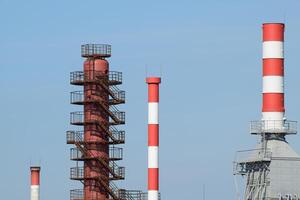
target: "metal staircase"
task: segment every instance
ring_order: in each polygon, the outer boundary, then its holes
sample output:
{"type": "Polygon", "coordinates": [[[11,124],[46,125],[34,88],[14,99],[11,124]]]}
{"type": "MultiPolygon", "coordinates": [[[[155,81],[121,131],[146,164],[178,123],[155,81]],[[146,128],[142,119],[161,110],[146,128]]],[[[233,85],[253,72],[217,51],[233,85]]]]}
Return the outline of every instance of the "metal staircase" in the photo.
{"type": "MultiPolygon", "coordinates": [[[[70,83],[74,85],[88,86],[82,91],[75,91],[70,93],[70,103],[76,105],[82,105],[87,106],[92,105],[96,106],[99,110],[89,110],[87,116],[84,111],[72,112],[70,115],[70,124],[75,125],[93,127],[95,128],[92,130],[88,129],[90,135],[94,135],[105,134],[108,138],[106,145],[112,145],[123,144],[125,141],[125,132],[119,130],[114,126],[120,125],[125,123],[125,112],[120,111],[116,106],[125,102],[125,92],[121,90],[116,86],[122,83],[122,73],[118,72],[110,72],[107,74],[93,70],[81,72],[77,71],[71,73],[70,79],[70,83]],[[109,116],[109,121],[106,123],[97,119],[100,112],[109,116]],[[100,91],[102,91],[109,95],[108,101],[102,98],[100,91]]],[[[97,155],[90,150],[91,146],[89,145],[105,145],[102,140],[90,139],[94,137],[89,137],[89,139],[85,139],[85,131],[67,131],[67,143],[75,145],[75,148],[71,148],[70,153],[70,159],[76,161],[84,161],[86,164],[94,163],[91,169],[95,167],[101,169],[105,169],[109,174],[109,182],[105,176],[97,175],[97,176],[85,174],[85,168],[78,166],[70,169],[70,178],[74,180],[78,180],[84,183],[87,180],[95,180],[109,195],[112,200],[126,200],[120,197],[119,191],[125,191],[119,189],[112,181],[125,179],[125,168],[118,165],[116,161],[123,159],[123,149],[115,146],[109,147],[109,158],[107,159],[97,155]]],[[[79,190],[72,190],[70,194],[72,200],[80,199],[85,200],[84,193],[79,190]]],[[[86,55],[92,52],[86,51],[86,55]]]]}
{"type": "MultiPolygon", "coordinates": [[[[80,152],[81,154],[81,160],[91,159],[96,160],[98,165],[100,168],[103,167],[107,169],[109,171],[110,175],[110,180],[123,180],[125,177],[125,168],[123,167],[118,166],[114,160],[110,160],[109,163],[109,165],[107,165],[107,162],[101,158],[95,155],[90,151],[88,151],[85,147],[85,142],[80,142],[82,143],[76,142],[75,141],[75,145],[80,152]]],[[[77,138],[77,141],[83,140],[81,138],[77,138]]]]}
{"type": "Polygon", "coordinates": [[[125,103],[125,91],[119,89],[118,85],[122,85],[122,72],[108,71],[108,62],[104,59],[111,56],[111,49],[110,45],[86,44],[88,45],[82,45],[81,52],[82,57],[86,58],[84,65],[84,71],[76,71],[70,73],[70,85],[83,86],[83,91],[75,91],[70,93],[70,103],[76,105],[83,105],[83,111],[70,112],[70,125],[83,126],[83,130],[67,131],[66,136],[67,143],[76,146],[70,149],[70,159],[76,162],[76,167],[70,168],[70,179],[82,181],[84,189],[75,189],[70,191],[70,200],[144,200],[148,199],[146,194],[136,190],[127,190],[118,188],[114,181],[125,179],[125,168],[117,164],[118,161],[123,159],[123,149],[115,145],[125,144],[125,131],[119,129],[115,126],[125,124],[125,112],[119,110],[116,106],[125,103]],[[94,70],[97,69],[104,69],[101,71],[94,70]],[[84,164],[79,164],[82,160],[84,164]]]}

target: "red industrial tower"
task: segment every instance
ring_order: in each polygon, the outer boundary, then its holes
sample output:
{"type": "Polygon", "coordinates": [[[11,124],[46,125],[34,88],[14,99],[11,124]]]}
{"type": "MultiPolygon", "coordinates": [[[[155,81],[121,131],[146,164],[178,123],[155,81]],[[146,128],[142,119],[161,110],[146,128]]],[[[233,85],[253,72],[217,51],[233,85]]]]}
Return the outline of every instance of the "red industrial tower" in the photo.
{"type": "Polygon", "coordinates": [[[72,180],[80,180],[84,186],[84,190],[71,190],[71,200],[105,200],[112,199],[116,200],[123,199],[121,193],[126,191],[118,189],[112,181],[124,179],[125,172],[125,168],[117,165],[116,161],[121,160],[123,155],[122,149],[114,145],[123,144],[125,140],[125,132],[116,128],[117,125],[121,125],[125,123],[125,113],[118,110],[116,105],[125,103],[125,93],[116,86],[122,84],[122,73],[113,71],[109,71],[109,64],[107,60],[111,55],[111,45],[88,44],[81,47],[81,56],[85,58],[83,71],[79,71],[71,72],[70,81],[71,85],[79,85],[83,86],[83,91],[79,91],[71,92],[71,104],[83,105],[83,111],[76,112],[72,112],[70,116],[70,122],[72,125],[83,126],[83,131],[67,131],[67,144],[74,144],[77,148],[71,148],[70,156],[72,160],[77,161],[76,167],[71,168],[70,175],[72,180]],[[78,161],[83,161],[83,165],[80,165],[78,161]]]}
{"type": "Polygon", "coordinates": [[[123,156],[122,148],[115,146],[125,143],[125,131],[117,129],[117,126],[125,124],[125,113],[117,109],[117,105],[125,103],[125,91],[119,90],[118,85],[122,84],[122,72],[109,71],[109,64],[107,60],[111,55],[111,46],[104,44],[87,44],[81,46],[81,56],[86,59],[83,65],[83,71],[70,72],[70,84],[78,86],[83,86],[83,91],[77,91],[71,92],[70,104],[83,105],[83,111],[72,112],[70,116],[70,121],[71,125],[83,126],[83,130],[75,131],[67,131],[67,144],[72,144],[76,147],[70,149],[70,159],[76,161],[76,167],[70,168],[70,178],[73,180],[80,180],[83,184],[83,189],[74,189],[70,191],[70,200],[147,200],[147,194],[138,190],[130,190],[120,189],[115,185],[114,181],[125,179],[125,168],[118,165],[116,161],[122,160],[123,156]]]}

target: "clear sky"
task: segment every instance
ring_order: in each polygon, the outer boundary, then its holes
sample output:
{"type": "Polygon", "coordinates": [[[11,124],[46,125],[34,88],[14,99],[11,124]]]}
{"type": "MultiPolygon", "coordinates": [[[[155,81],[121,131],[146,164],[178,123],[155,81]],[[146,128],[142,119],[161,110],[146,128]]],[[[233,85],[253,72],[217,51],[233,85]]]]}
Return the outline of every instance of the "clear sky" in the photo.
{"type": "MultiPolygon", "coordinates": [[[[124,85],[121,87],[127,91],[127,103],[123,107],[127,114],[125,158],[122,162],[126,167],[126,180],[121,184],[129,189],[146,189],[147,153],[147,93],[145,81],[145,66],[153,75],[162,73],[161,96],[161,155],[161,192],[164,200],[202,199],[202,185],[206,184],[206,199],[233,199],[235,195],[232,171],[232,162],[236,150],[253,148],[258,139],[248,133],[249,121],[260,119],[261,97],[261,24],[265,22],[286,22],[286,101],[287,119],[300,120],[299,62],[300,42],[300,1],[264,0],[240,1],[236,0],[184,1],[169,0],[157,1],[125,0],[127,1],[75,0],[28,0],[24,1],[8,0],[0,0],[0,89],[1,93],[0,106],[0,150],[2,157],[0,168],[0,189],[1,199],[20,200],[29,199],[29,169],[30,163],[42,165],[41,195],[42,200],[69,199],[69,189],[82,187],[81,183],[69,180],[69,168],[76,163],[69,161],[69,150],[71,146],[66,144],[65,131],[76,128],[69,125],[69,112],[82,109],[69,104],[69,92],[78,88],[69,85],[69,72],[81,69],[83,60],[80,56],[80,45],[84,43],[112,43],[113,55],[110,59],[111,69],[124,72],[124,85]]],[[[287,137],[294,148],[300,153],[300,136],[287,137]]]]}

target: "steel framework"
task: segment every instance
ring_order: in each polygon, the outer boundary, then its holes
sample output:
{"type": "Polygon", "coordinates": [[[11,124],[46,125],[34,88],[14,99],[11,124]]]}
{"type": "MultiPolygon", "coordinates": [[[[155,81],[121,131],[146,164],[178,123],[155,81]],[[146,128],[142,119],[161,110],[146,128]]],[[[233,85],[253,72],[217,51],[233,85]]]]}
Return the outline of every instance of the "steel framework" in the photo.
{"type": "Polygon", "coordinates": [[[83,105],[83,111],[71,112],[70,117],[70,125],[83,126],[83,130],[75,131],[67,131],[66,135],[67,143],[75,145],[75,148],[70,148],[70,159],[76,162],[76,167],[70,168],[70,179],[81,181],[84,188],[80,189],[70,190],[70,200],[139,200],[146,199],[146,195],[142,191],[119,189],[113,181],[122,180],[125,178],[125,168],[117,164],[118,161],[123,159],[123,153],[122,148],[115,146],[125,143],[125,131],[117,129],[117,126],[125,124],[125,112],[119,110],[117,106],[125,103],[125,92],[119,89],[118,85],[122,84],[122,72],[109,71],[109,65],[106,59],[111,56],[111,45],[86,44],[81,47],[81,53],[82,57],[86,58],[83,71],[70,72],[70,84],[78,86],[83,86],[83,91],[75,91],[70,93],[70,103],[76,105],[83,105]],[[79,163],[83,160],[83,165],[79,163]]]}
{"type": "Polygon", "coordinates": [[[234,175],[241,175],[246,178],[246,186],[244,194],[244,200],[259,200],[266,199],[267,196],[266,191],[267,186],[269,186],[270,182],[268,175],[270,170],[269,168],[271,160],[272,155],[271,151],[264,148],[259,149],[247,150],[237,152],[235,161],[234,162],[234,175]]]}

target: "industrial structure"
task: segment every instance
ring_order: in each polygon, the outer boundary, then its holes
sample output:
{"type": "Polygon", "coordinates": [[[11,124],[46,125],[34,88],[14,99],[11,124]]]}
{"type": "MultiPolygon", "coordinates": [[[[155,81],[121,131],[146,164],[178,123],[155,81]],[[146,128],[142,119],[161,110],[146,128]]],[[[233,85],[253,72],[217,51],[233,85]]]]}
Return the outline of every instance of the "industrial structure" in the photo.
{"type": "Polygon", "coordinates": [[[159,85],[161,81],[161,77],[147,77],[146,81],[148,85],[148,200],[159,200],[159,85]]]}
{"type": "Polygon", "coordinates": [[[39,200],[40,198],[40,169],[42,169],[38,166],[32,166],[31,168],[30,166],[31,178],[31,185],[30,192],[31,200],[39,200]]]}
{"type": "MultiPolygon", "coordinates": [[[[297,134],[297,121],[290,121],[285,118],[284,95],[284,33],[285,25],[281,23],[267,23],[262,25],[263,31],[263,80],[262,103],[262,119],[258,121],[252,121],[250,124],[250,130],[251,134],[260,136],[260,141],[258,145],[255,149],[242,151],[237,152],[234,164],[234,175],[241,175],[246,179],[243,197],[244,200],[296,200],[300,199],[300,156],[291,148],[286,139],[286,135],[297,134]]],[[[240,194],[237,198],[240,199],[240,194]]]]}
{"type": "MultiPolygon", "coordinates": [[[[79,91],[71,92],[71,104],[79,105],[83,105],[83,111],[72,112],[70,116],[70,121],[71,125],[83,126],[83,130],[73,131],[67,131],[67,143],[75,145],[75,148],[71,148],[70,154],[71,160],[76,161],[76,166],[70,169],[70,179],[83,182],[83,189],[74,189],[70,191],[70,200],[138,200],[147,199],[147,194],[137,190],[131,190],[119,189],[115,183],[117,180],[124,180],[125,176],[125,168],[116,163],[124,158],[122,148],[116,146],[125,143],[125,131],[120,129],[119,126],[125,124],[125,112],[119,110],[117,106],[125,103],[125,92],[119,89],[118,85],[122,85],[122,72],[109,71],[109,63],[106,59],[111,56],[111,46],[100,44],[87,44],[81,46],[81,54],[85,59],[83,66],[83,71],[79,71],[71,72],[70,81],[71,85],[83,86],[83,91],[79,91]]],[[[156,198],[149,200],[158,200],[156,198]]]]}

